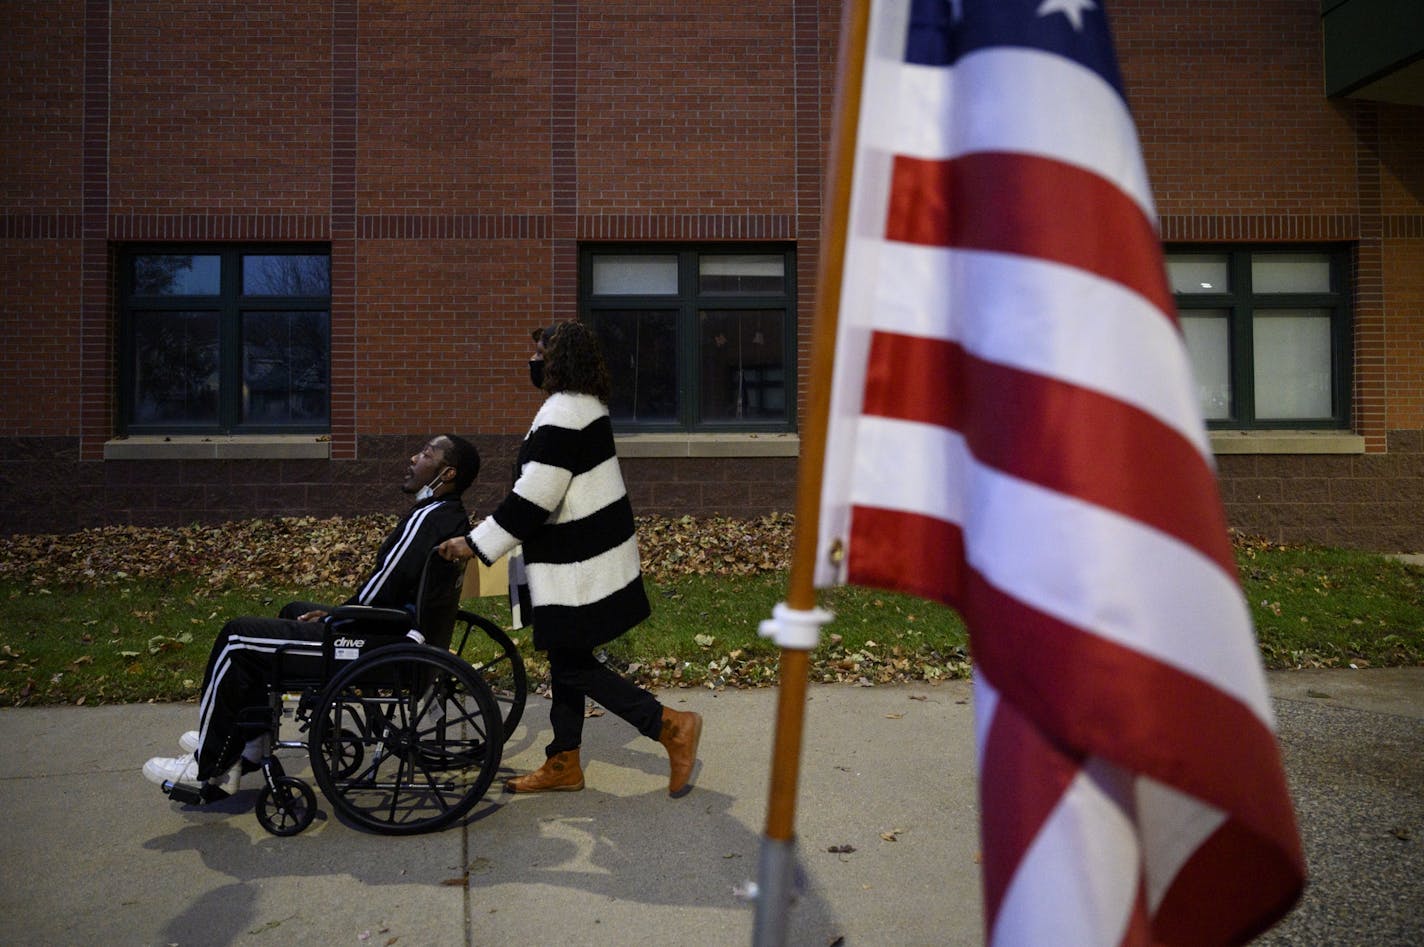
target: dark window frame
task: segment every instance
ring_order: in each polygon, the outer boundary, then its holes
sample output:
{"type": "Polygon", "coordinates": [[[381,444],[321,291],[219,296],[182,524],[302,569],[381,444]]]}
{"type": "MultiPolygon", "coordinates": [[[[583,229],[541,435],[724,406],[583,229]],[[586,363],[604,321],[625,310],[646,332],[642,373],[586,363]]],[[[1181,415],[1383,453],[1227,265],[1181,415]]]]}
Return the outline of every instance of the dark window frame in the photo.
{"type": "Polygon", "coordinates": [[[1228,323],[1228,361],[1233,402],[1227,418],[1207,420],[1210,430],[1348,430],[1351,420],[1353,312],[1350,279],[1353,251],[1349,244],[1231,244],[1171,243],[1163,246],[1167,256],[1189,255],[1226,256],[1230,291],[1222,293],[1177,293],[1174,297],[1179,315],[1184,316],[1193,309],[1226,310],[1228,323]],[[1331,385],[1332,412],[1329,416],[1297,419],[1257,418],[1255,414],[1256,386],[1254,374],[1253,318],[1257,312],[1275,309],[1326,309],[1330,315],[1331,385]],[[1331,291],[1324,293],[1255,293],[1252,284],[1251,260],[1257,256],[1310,254],[1328,254],[1331,291]]]}
{"type": "Polygon", "coordinates": [[[331,246],[324,243],[136,243],[119,246],[116,253],[116,309],[118,322],[116,428],[120,435],[160,434],[195,435],[287,434],[330,433],[331,351],[327,350],[327,421],[319,423],[259,424],[241,422],[243,374],[242,319],[245,312],[326,312],[329,346],[332,304],[330,291],[324,296],[243,295],[241,264],[243,256],[320,255],[331,258],[331,246]],[[134,421],[134,378],[136,370],[135,316],[138,312],[217,311],[219,324],[219,378],[217,424],[143,423],[134,421]],[[220,292],[215,295],[136,295],[134,287],[134,259],[154,255],[218,256],[220,260],[220,292]]]}
{"type": "Polygon", "coordinates": [[[797,406],[797,315],[796,246],[788,242],[756,242],[640,243],[580,243],[578,263],[578,309],[580,319],[597,325],[599,311],[676,310],[676,365],[678,412],[673,421],[613,421],[619,433],[786,433],[795,431],[797,406]],[[701,361],[699,357],[698,316],[701,310],[782,310],[785,314],[782,327],[785,418],[776,420],[722,420],[701,418],[701,361]],[[605,254],[643,256],[677,256],[678,288],[677,295],[593,295],[593,257],[605,254]],[[699,293],[699,259],[708,256],[741,256],[758,254],[779,255],[783,258],[785,292],[778,294],[699,293]]]}

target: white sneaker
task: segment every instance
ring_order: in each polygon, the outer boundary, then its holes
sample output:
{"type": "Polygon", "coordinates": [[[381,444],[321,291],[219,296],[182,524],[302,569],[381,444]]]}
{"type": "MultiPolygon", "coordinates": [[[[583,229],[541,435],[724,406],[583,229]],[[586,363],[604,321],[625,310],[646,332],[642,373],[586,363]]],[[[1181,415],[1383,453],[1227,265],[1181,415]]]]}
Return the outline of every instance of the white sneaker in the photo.
{"type": "MultiPolygon", "coordinates": [[[[146,762],[143,768],[143,773],[146,778],[157,784],[172,783],[198,784],[198,767],[195,757],[190,754],[174,758],[155,757],[146,762]]],[[[227,771],[206,781],[209,784],[222,789],[230,794],[236,793],[240,788],[242,769],[241,765],[235,765],[227,771]]]]}
{"type": "Polygon", "coordinates": [[[181,750],[188,754],[195,754],[199,748],[200,742],[200,736],[199,731],[195,730],[185,732],[181,735],[178,742],[181,750]]]}
{"type": "Polygon", "coordinates": [[[166,782],[172,782],[196,784],[198,767],[195,757],[190,753],[176,758],[155,757],[144,763],[143,774],[150,781],[161,785],[166,782]]]}

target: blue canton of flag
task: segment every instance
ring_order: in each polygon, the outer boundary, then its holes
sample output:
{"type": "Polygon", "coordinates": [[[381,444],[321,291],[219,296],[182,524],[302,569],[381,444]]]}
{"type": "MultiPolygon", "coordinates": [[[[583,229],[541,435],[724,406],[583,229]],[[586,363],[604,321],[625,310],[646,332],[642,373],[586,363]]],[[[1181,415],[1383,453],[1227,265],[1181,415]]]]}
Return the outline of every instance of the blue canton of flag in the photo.
{"type": "Polygon", "coordinates": [[[1035,49],[1072,59],[1084,68],[1095,72],[1121,93],[1122,85],[1102,6],[1092,0],[961,0],[958,4],[941,0],[912,0],[905,61],[926,66],[953,66],[961,57],[978,50],[993,47],[1018,47],[1035,49]]]}

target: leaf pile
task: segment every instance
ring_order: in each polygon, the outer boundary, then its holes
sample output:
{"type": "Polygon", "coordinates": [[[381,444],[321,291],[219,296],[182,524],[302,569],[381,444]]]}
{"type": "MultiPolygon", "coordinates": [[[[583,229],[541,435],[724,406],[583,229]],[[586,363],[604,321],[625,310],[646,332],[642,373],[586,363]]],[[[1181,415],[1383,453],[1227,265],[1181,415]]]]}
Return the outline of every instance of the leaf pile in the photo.
{"type": "Polygon", "coordinates": [[[651,579],[663,579],[686,575],[756,575],[789,569],[794,532],[794,517],[790,514],[771,514],[755,519],[737,519],[726,517],[640,517],[636,519],[643,569],[651,579]]]}
{"type": "Polygon", "coordinates": [[[202,577],[212,589],[262,589],[277,585],[352,587],[372,567],[375,551],[397,519],[391,515],[372,515],[344,518],[285,517],[177,527],[106,526],[60,535],[22,535],[9,537],[0,553],[0,577],[37,585],[70,583],[101,587],[121,584],[132,578],[202,577]]]}
{"type": "MultiPolygon", "coordinates": [[[[0,578],[36,584],[111,586],[133,578],[202,577],[212,589],[266,589],[274,585],[351,588],[371,569],[375,551],[397,520],[389,514],[351,517],[286,517],[175,527],[106,526],[60,535],[20,535],[10,537],[0,550],[0,578]]],[[[638,517],[637,528],[645,573],[655,580],[687,575],[751,575],[788,569],[795,518],[788,514],[774,514],[755,519],[638,517]]]]}

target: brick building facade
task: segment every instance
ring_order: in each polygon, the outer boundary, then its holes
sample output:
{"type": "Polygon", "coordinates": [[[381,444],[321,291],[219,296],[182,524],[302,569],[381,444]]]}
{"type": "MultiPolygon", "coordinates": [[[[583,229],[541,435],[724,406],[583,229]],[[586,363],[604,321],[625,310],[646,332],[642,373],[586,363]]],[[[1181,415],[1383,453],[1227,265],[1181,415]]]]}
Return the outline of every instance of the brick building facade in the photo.
{"type": "MultiPolygon", "coordinates": [[[[633,359],[619,447],[638,512],[750,515],[791,508],[808,349],[840,13],[839,0],[688,4],[559,0],[335,0],[250,4],[219,0],[6,2],[0,61],[0,533],[64,531],[111,522],[168,523],[293,513],[322,515],[399,509],[403,457],[429,432],[468,433],[487,456],[473,506],[486,511],[506,487],[510,460],[539,398],[526,379],[529,328],[576,315],[631,329],[619,344],[665,346],[667,377],[633,359]],[[322,261],[326,280],[266,297],[244,281],[260,262],[322,261]],[[152,359],[152,328],[183,331],[200,355],[152,359]],[[288,333],[281,359],[253,338],[254,313],[288,333]],[[144,267],[177,261],[183,279],[145,283],[144,267]],[[269,404],[261,362],[287,372],[269,404]],[[289,341],[301,326],[320,329],[317,350],[289,341]],[[738,321],[758,328],[716,353],[738,321]],[[197,262],[210,261],[213,289],[199,287],[197,262]],[[183,368],[186,382],[157,381],[183,368]]],[[[1189,266],[1299,252],[1334,266],[1333,297],[1290,312],[1329,312],[1345,343],[1332,350],[1337,391],[1331,418],[1218,418],[1213,429],[1230,521],[1252,533],[1387,549],[1424,549],[1424,106],[1324,94],[1319,0],[1227,4],[1119,0],[1109,6],[1168,249],[1189,266]]],[[[1203,296],[1204,319],[1229,303],[1203,296]]]]}

